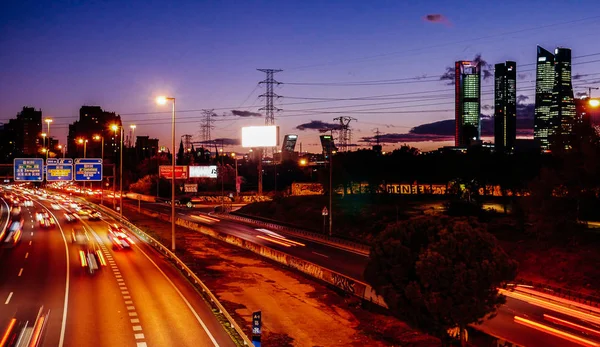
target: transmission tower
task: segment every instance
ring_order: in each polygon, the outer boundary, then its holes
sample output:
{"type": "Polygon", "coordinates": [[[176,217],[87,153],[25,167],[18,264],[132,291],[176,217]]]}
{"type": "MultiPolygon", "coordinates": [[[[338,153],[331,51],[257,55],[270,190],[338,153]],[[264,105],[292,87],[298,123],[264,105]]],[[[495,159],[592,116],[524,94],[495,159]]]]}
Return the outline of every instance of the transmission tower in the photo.
{"type": "Polygon", "coordinates": [[[211,138],[211,131],[214,127],[213,122],[214,124],[214,119],[211,117],[215,116],[214,111],[213,109],[207,110],[209,109],[206,109],[202,110],[202,119],[200,123],[201,133],[201,141],[206,143],[210,142],[211,138]]]}
{"type": "Polygon", "coordinates": [[[265,106],[258,111],[264,110],[266,115],[265,122],[266,125],[274,125],[275,121],[274,114],[275,111],[280,111],[280,109],[276,108],[273,103],[275,98],[279,98],[281,97],[273,92],[273,85],[276,84],[278,85],[282,83],[277,81],[274,78],[274,73],[280,72],[284,70],[272,69],[256,69],[259,71],[266,73],[266,79],[258,83],[266,85],[266,92],[258,97],[265,97],[265,106]]]}
{"type": "Polygon", "coordinates": [[[351,131],[349,125],[352,120],[357,121],[357,119],[352,117],[345,116],[341,116],[333,119],[335,121],[339,121],[340,123],[338,142],[340,147],[340,151],[347,151],[349,146],[351,143],[351,131]]]}
{"type": "Polygon", "coordinates": [[[186,134],[184,135],[182,135],[182,140],[185,154],[191,150],[192,142],[192,135],[186,134]]]}

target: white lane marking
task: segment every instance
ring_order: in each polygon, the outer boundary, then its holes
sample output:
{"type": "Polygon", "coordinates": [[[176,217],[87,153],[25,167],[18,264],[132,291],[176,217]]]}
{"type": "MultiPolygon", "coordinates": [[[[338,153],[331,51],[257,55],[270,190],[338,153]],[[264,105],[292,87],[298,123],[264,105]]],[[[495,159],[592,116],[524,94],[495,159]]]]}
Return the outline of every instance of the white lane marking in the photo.
{"type": "Polygon", "coordinates": [[[212,342],[214,346],[219,347],[219,345],[205,324],[194,309],[189,302],[181,292],[175,285],[171,280],[158,266],[137,244],[135,246],[156,268],[172,286],[186,304],[197,320],[201,325],[203,329],[212,342]]]}
{"type": "Polygon", "coordinates": [[[132,324],[135,323],[139,323],[139,319],[137,318],[132,318],[134,319],[130,319],[130,321],[132,324]]]}
{"type": "Polygon", "coordinates": [[[5,304],[8,304],[9,303],[11,298],[13,294],[13,292],[10,292],[7,299],[6,298],[5,304]]]}
{"type": "Polygon", "coordinates": [[[139,325],[135,325],[134,327],[133,325],[133,330],[136,331],[142,331],[142,327],[139,325]]]}
{"type": "Polygon", "coordinates": [[[33,236],[33,232],[31,232],[31,236],[33,236]]]}
{"type": "Polygon", "coordinates": [[[123,296],[123,298],[127,300],[127,299],[131,299],[131,296],[127,295],[123,296]]]}
{"type": "Polygon", "coordinates": [[[135,307],[133,306],[127,306],[127,310],[132,311],[136,310],[135,309],[135,307]]]}
{"type": "Polygon", "coordinates": [[[121,279],[122,275],[116,274],[115,275],[115,276],[117,279],[121,279]]]}
{"type": "Polygon", "coordinates": [[[21,276],[23,272],[23,268],[21,268],[18,275],[20,277],[21,276]]]}
{"type": "Polygon", "coordinates": [[[123,290],[121,291],[123,295],[128,295],[129,293],[129,291],[125,290],[123,290]]]}
{"type": "Polygon", "coordinates": [[[32,243],[32,241],[29,241],[29,245],[33,244],[32,243]]]}
{"type": "Polygon", "coordinates": [[[28,258],[29,252],[27,252],[25,256],[26,260],[28,258]]]}
{"type": "Polygon", "coordinates": [[[135,312],[129,312],[129,314],[128,312],[129,316],[137,316],[137,313],[135,312]]]}
{"type": "MultiPolygon", "coordinates": [[[[64,343],[66,327],[67,313],[69,295],[70,275],[70,265],[69,252],[65,235],[63,230],[55,215],[47,208],[42,204],[37,201],[36,202],[50,213],[54,218],[61,232],[61,233],[65,247],[66,261],[66,275],[65,292],[63,310],[63,317],[61,325],[61,329],[58,347],[63,347],[64,343]]],[[[29,244],[31,245],[31,240],[29,244]]]]}
{"type": "Polygon", "coordinates": [[[313,251],[312,253],[317,255],[322,256],[326,258],[329,258],[329,256],[319,253],[313,251]]]}
{"type": "Polygon", "coordinates": [[[131,300],[126,300],[125,303],[127,305],[132,305],[133,303],[133,301],[131,300]]]}

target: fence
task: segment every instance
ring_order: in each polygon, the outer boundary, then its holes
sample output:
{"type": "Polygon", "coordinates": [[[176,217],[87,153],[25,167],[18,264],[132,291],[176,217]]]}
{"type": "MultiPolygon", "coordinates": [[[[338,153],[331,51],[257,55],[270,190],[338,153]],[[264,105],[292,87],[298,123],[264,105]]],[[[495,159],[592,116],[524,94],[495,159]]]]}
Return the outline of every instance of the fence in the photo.
{"type": "MultiPolygon", "coordinates": [[[[181,271],[193,280],[195,284],[199,286],[203,294],[209,298],[211,305],[215,306],[218,314],[223,315],[229,326],[225,325],[225,328],[229,328],[228,333],[233,336],[238,335],[245,345],[252,346],[252,341],[247,337],[243,331],[210,290],[197,276],[192,270],[172,252],[158,241],[138,228],[127,220],[119,217],[119,215],[112,210],[104,206],[96,205],[108,214],[119,221],[160,252],[167,256],[167,258],[174,262],[181,271]],[[232,328],[236,334],[230,331],[232,328]]],[[[213,307],[213,313],[215,310],[213,307]]]]}

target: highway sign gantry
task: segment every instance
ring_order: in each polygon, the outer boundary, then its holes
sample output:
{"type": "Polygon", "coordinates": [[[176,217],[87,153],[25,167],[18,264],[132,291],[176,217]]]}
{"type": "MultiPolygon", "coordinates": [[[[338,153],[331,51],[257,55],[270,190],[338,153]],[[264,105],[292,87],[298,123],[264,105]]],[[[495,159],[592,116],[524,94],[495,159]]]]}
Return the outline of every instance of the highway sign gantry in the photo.
{"type": "Polygon", "coordinates": [[[73,159],[67,158],[51,158],[46,160],[46,181],[73,181],[73,159]]]}
{"type": "Polygon", "coordinates": [[[15,158],[13,164],[13,173],[14,181],[37,182],[42,182],[43,180],[44,159],[40,158],[15,158]]]}
{"type": "Polygon", "coordinates": [[[102,159],[98,158],[76,158],[75,161],[75,181],[102,181],[103,177],[103,169],[102,159]]]}

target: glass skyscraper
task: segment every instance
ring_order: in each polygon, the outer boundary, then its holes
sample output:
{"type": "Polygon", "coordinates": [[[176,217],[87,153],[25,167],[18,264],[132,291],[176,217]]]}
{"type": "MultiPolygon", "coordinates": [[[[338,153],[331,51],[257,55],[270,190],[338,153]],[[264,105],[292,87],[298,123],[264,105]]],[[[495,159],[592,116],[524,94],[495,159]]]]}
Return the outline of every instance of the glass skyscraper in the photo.
{"type": "Polygon", "coordinates": [[[503,63],[495,64],[495,82],[494,97],[495,101],[494,124],[494,144],[497,151],[505,151],[509,152],[513,150],[516,138],[516,106],[517,102],[516,95],[516,62],[510,61],[503,63]]]}
{"type": "Polygon", "coordinates": [[[570,134],[573,124],[576,119],[576,109],[575,105],[571,79],[571,50],[567,48],[559,48],[555,49],[554,80],[554,85],[552,93],[552,105],[550,109],[550,117],[559,119],[559,129],[562,134],[570,134]]]}
{"type": "Polygon", "coordinates": [[[545,150],[549,149],[549,137],[555,133],[560,123],[558,118],[551,118],[550,111],[553,101],[554,77],[554,55],[541,47],[537,45],[536,89],[534,128],[534,137],[540,144],[541,148],[545,150]]]}
{"type": "Polygon", "coordinates": [[[461,147],[470,145],[471,141],[480,140],[480,100],[481,82],[480,67],[477,62],[467,61],[457,61],[455,64],[455,146],[461,147]]]}

